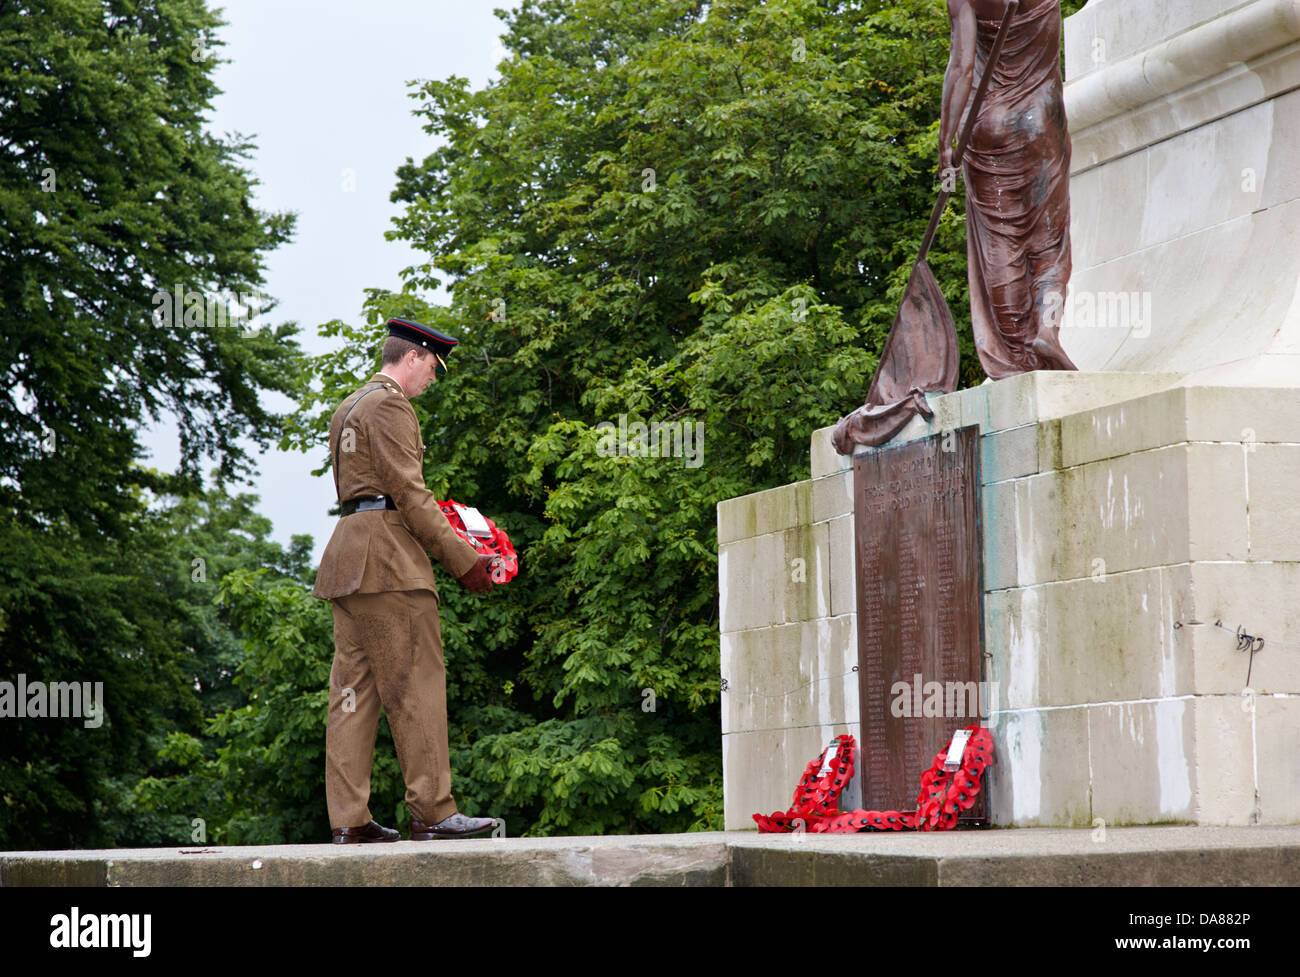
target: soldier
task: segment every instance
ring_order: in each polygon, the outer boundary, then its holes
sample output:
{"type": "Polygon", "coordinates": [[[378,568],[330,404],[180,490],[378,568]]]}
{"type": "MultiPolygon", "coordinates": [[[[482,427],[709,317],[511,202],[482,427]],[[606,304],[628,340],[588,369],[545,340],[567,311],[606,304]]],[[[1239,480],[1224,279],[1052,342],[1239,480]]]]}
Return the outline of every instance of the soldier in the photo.
{"type": "Polygon", "coordinates": [[[334,844],[398,841],[398,831],[377,825],[369,812],[370,774],[381,704],[387,716],[404,780],[413,841],[474,835],[491,829],[495,821],[458,814],[451,790],[444,673],[437,590],[427,550],[473,594],[489,593],[491,556],[480,554],[456,534],[422,479],[423,445],[415,412],[408,402],[447,371],[445,359],[459,341],[411,319],[390,319],[379,372],[335,409],[329,436],[341,516],[322,557],[313,594],[333,602],[335,645],[326,736],[326,796],[334,844]]]}

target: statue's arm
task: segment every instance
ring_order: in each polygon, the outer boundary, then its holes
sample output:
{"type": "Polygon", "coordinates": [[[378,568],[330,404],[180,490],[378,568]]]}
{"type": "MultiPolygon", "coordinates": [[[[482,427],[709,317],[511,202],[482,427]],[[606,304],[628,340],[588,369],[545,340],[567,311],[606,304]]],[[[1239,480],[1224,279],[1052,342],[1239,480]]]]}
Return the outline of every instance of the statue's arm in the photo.
{"type": "Polygon", "coordinates": [[[971,0],[946,0],[951,27],[951,45],[950,58],[944,79],[939,138],[939,162],[941,174],[952,167],[958,130],[973,90],[977,34],[977,17],[971,0]]]}

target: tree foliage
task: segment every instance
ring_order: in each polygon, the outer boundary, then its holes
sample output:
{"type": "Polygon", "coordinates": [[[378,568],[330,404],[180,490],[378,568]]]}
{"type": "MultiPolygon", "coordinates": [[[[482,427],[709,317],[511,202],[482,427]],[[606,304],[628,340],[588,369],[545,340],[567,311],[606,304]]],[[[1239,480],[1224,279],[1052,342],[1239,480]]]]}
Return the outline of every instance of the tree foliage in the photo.
{"type": "MultiPolygon", "coordinates": [[[[265,447],[280,426],[258,401],[261,390],[289,390],[298,365],[290,325],[253,333],[206,318],[156,318],[156,293],[249,294],[261,286],[263,253],[288,237],[293,219],[259,212],[250,203],[252,179],[241,163],[251,147],[239,137],[216,139],[203,126],[215,89],[210,76],[219,22],[202,0],[38,0],[0,6],[0,361],[8,392],[0,407],[0,680],[104,682],[107,718],[97,730],[72,720],[0,718],[0,846],[24,847],[102,844],[150,837],[158,827],[127,812],[126,795],[137,778],[153,768],[164,730],[197,728],[205,708],[226,700],[237,642],[220,632],[196,600],[187,553],[220,562],[214,550],[191,550],[204,526],[180,520],[181,507],[149,511],[151,498],[198,492],[200,459],[213,456],[222,482],[248,470],[247,440],[265,447]],[[139,430],[162,417],[174,418],[180,431],[181,470],[173,477],[143,466],[139,430]]],[[[230,510],[254,551],[265,542],[249,506],[230,510]]]]}

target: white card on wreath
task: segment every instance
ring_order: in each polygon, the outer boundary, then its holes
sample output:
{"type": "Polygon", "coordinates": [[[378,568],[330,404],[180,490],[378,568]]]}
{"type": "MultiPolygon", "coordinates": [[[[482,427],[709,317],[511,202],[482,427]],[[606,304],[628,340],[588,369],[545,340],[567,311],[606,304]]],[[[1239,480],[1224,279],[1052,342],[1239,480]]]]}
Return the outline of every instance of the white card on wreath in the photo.
{"type": "Polygon", "coordinates": [[[488,539],[492,539],[492,532],[483,516],[476,508],[463,505],[457,503],[456,507],[468,533],[473,536],[488,539]]]}

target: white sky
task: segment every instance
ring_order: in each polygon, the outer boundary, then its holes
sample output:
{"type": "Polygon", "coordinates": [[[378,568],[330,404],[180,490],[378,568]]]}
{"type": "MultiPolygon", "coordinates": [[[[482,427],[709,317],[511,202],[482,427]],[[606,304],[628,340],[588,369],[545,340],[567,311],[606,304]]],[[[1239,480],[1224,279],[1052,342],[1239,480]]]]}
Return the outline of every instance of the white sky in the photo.
{"type": "MultiPolygon", "coordinates": [[[[401,288],[400,269],[423,259],[401,243],[383,240],[400,206],[389,203],[397,168],[408,156],[419,161],[435,147],[411,112],[418,103],[408,97],[407,80],[459,76],[482,89],[505,54],[498,39],[503,27],[492,9],[517,7],[517,0],[224,0],[221,60],[213,75],[221,90],[209,125],[214,134],[242,133],[259,148],[246,164],[261,182],[258,199],[262,208],[298,211],[295,239],[268,255],[265,291],[281,303],[261,324],[296,321],[301,328],[298,340],[309,353],[328,352],[332,342],[317,337],[315,327],[336,317],[359,324],[365,287],[401,288]],[[345,170],[354,171],[355,192],[344,192],[345,170]]],[[[260,495],[259,511],[273,521],[273,537],[286,546],[294,533],[314,536],[313,563],[318,561],[334,525],[327,512],[335,497],[331,476],[311,477],[324,454],[270,451],[261,457],[254,484],[236,489],[260,495]]],[[[174,472],[180,458],[175,425],[159,424],[143,437],[151,466],[174,472]]],[[[268,394],[263,403],[282,413],[293,405],[280,394],[268,394]]]]}

